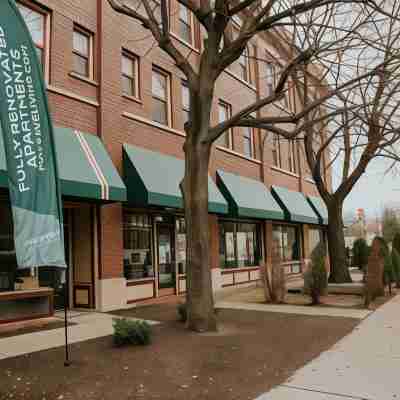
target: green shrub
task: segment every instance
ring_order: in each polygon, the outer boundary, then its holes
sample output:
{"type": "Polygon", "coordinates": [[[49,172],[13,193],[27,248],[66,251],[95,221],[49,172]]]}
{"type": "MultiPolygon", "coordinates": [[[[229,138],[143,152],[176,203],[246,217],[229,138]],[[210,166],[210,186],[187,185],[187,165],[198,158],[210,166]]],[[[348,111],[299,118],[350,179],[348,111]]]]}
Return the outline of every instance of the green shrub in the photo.
{"type": "Polygon", "coordinates": [[[177,311],[179,319],[179,321],[184,323],[185,322],[187,321],[187,308],[186,303],[179,303],[177,307],[177,311]]]}
{"type": "Polygon", "coordinates": [[[311,267],[305,272],[304,276],[304,280],[305,292],[310,294],[312,301],[312,305],[320,304],[320,298],[324,293],[327,289],[328,280],[327,277],[327,273],[325,265],[326,251],[324,243],[320,243],[313,251],[311,255],[311,267]]]}
{"type": "Polygon", "coordinates": [[[395,247],[393,247],[391,256],[392,258],[392,263],[395,281],[396,281],[396,287],[399,288],[400,288],[400,255],[398,251],[395,247]]]}
{"type": "Polygon", "coordinates": [[[131,320],[124,318],[113,318],[113,324],[114,332],[113,337],[115,345],[119,346],[128,345],[146,345],[150,344],[151,340],[151,336],[152,332],[151,327],[146,321],[135,320],[131,320]]]}
{"type": "Polygon", "coordinates": [[[392,246],[392,248],[397,250],[397,251],[400,256],[400,233],[396,233],[393,239],[392,246]]]}
{"type": "Polygon", "coordinates": [[[353,247],[352,251],[353,253],[353,266],[362,269],[363,271],[368,262],[369,250],[367,243],[364,239],[360,238],[355,241],[353,247]]]}
{"type": "Polygon", "coordinates": [[[384,258],[384,263],[383,280],[384,286],[388,286],[389,288],[389,292],[391,295],[392,289],[391,284],[395,281],[395,277],[393,268],[392,257],[390,253],[389,246],[388,246],[386,241],[381,237],[377,237],[378,239],[381,243],[382,255],[384,258]]]}

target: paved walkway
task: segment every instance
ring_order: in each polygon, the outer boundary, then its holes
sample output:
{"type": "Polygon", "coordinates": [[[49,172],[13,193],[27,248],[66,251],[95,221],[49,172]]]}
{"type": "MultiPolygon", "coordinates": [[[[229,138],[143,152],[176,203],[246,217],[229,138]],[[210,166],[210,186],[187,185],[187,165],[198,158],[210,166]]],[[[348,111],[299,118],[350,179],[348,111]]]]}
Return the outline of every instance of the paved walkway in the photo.
{"type": "Polygon", "coordinates": [[[400,294],[369,316],[350,334],[344,338],[328,351],[323,353],[319,357],[296,372],[285,384],[274,389],[270,392],[257,398],[257,400],[395,400],[400,398],[400,294]]]}
{"type": "Polygon", "coordinates": [[[285,305],[262,304],[241,302],[231,300],[233,301],[220,301],[216,303],[216,308],[235,309],[283,313],[317,316],[342,317],[359,319],[363,319],[370,315],[372,311],[361,309],[356,309],[333,307],[313,307],[309,306],[285,305]]]}
{"type": "MultiPolygon", "coordinates": [[[[37,332],[19,335],[0,339],[0,359],[5,359],[57,347],[63,346],[65,341],[64,328],[45,330],[37,332]]],[[[93,312],[81,312],[73,311],[69,313],[68,318],[70,322],[76,324],[68,326],[68,331],[69,343],[75,343],[97,338],[111,335],[113,333],[112,320],[115,316],[109,314],[93,312]]],[[[63,320],[63,313],[55,315],[63,320]]],[[[155,324],[158,322],[148,321],[150,323],[155,324]]]]}

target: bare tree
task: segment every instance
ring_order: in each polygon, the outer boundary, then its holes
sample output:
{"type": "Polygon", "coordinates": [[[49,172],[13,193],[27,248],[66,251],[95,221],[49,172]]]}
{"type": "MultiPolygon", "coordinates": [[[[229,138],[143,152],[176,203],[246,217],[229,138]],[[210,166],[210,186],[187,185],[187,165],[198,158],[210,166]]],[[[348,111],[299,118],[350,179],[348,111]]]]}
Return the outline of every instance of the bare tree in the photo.
{"type": "MultiPolygon", "coordinates": [[[[336,95],[324,101],[322,105],[306,115],[303,121],[303,139],[306,158],[318,190],[328,209],[329,219],[328,233],[331,271],[330,281],[339,283],[352,281],[347,267],[343,223],[343,203],[361,177],[372,160],[382,157],[398,162],[397,145],[400,139],[399,120],[399,90],[400,85],[399,40],[399,4],[386,2],[384,13],[370,12],[367,23],[362,25],[357,33],[357,38],[353,35],[350,42],[338,49],[337,64],[320,60],[324,64],[328,66],[326,79],[336,95]],[[327,169],[339,174],[339,184],[332,190],[331,183],[326,174],[327,169]],[[343,82],[356,82],[356,84],[343,87],[343,82]],[[327,154],[330,160],[325,162],[327,154]]],[[[313,85],[310,79],[310,74],[305,66],[303,85],[299,85],[299,90],[302,94],[303,107],[307,108],[307,103],[310,98],[309,92],[313,85]]]]}
{"type": "MultiPolygon", "coordinates": [[[[208,170],[212,144],[229,129],[236,126],[247,126],[265,129],[292,140],[314,125],[307,116],[335,94],[331,91],[327,91],[324,97],[310,103],[306,101],[300,112],[289,114],[275,113],[268,117],[262,110],[278,107],[286,92],[289,78],[305,84],[307,74],[302,73],[306,64],[319,75],[319,69],[313,67],[324,54],[328,57],[339,50],[342,40],[351,43],[350,36],[355,34],[358,26],[362,26],[379,7],[373,0],[282,0],[239,0],[176,0],[191,11],[204,32],[204,44],[198,62],[192,62],[180,49],[170,34],[168,0],[107,0],[114,10],[141,23],[144,28],[150,31],[158,46],[168,54],[186,77],[190,94],[189,122],[185,124],[185,175],[181,187],[184,199],[185,216],[187,223],[187,286],[188,328],[197,331],[216,330],[217,324],[214,307],[209,264],[209,242],[208,217],[208,170]],[[272,93],[254,102],[222,123],[212,126],[211,114],[216,82],[223,72],[240,58],[255,35],[270,35],[286,56],[281,62],[282,67],[278,81],[272,93]],[[350,25],[336,29],[334,17],[343,11],[340,5],[350,5],[358,4],[360,11],[353,17],[350,25]],[[232,19],[241,16],[241,24],[239,34],[233,38],[231,27],[232,19]],[[291,130],[281,129],[290,123],[297,128],[291,130]]],[[[335,92],[355,85],[362,77],[358,76],[336,85],[335,92]]],[[[374,73],[367,70],[366,77],[374,73]]]]}

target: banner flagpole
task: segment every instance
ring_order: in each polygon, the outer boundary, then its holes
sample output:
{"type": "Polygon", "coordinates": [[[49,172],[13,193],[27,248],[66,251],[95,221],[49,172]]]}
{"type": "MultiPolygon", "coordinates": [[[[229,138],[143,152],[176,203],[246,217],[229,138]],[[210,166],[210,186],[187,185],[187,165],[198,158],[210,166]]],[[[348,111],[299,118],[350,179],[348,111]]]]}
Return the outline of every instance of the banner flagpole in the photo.
{"type": "Polygon", "coordinates": [[[66,367],[70,366],[69,352],[68,337],[68,327],[67,312],[68,302],[67,298],[68,288],[68,284],[67,286],[68,279],[66,279],[66,283],[64,286],[64,321],[65,341],[65,357],[64,366],[66,367]]]}
{"type": "MultiPolygon", "coordinates": [[[[9,194],[12,208],[16,256],[18,269],[24,269],[46,267],[67,268],[65,257],[62,202],[58,171],[56,147],[54,133],[43,75],[43,67],[40,61],[29,30],[15,0],[0,0],[0,133],[3,137],[7,168],[9,194]]],[[[69,365],[67,319],[67,301],[65,295],[64,312],[66,354],[65,365],[69,365]]]]}

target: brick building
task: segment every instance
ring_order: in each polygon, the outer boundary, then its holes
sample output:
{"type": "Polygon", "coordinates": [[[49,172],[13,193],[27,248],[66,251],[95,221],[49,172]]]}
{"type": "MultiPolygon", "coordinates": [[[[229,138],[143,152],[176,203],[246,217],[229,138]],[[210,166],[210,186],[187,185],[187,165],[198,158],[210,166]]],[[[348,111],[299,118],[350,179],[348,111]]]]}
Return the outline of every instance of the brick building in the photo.
{"type": "MultiPolygon", "coordinates": [[[[0,184],[2,188],[0,236],[0,290],[7,291],[7,301],[11,301],[10,290],[20,287],[20,293],[38,286],[54,286],[56,305],[62,302],[62,286],[68,284],[70,307],[84,307],[108,310],[124,307],[128,304],[163,296],[180,294],[185,291],[185,228],[179,182],[183,175],[184,123],[187,117],[188,93],[184,77],[168,56],[155,46],[149,33],[139,24],[114,12],[106,1],[86,0],[19,0],[18,4],[31,32],[42,62],[56,135],[65,218],[66,248],[70,268],[66,275],[50,268],[15,273],[10,206],[7,196],[7,175],[3,152],[0,156],[0,184]]],[[[238,128],[226,133],[214,147],[209,173],[210,203],[209,225],[212,255],[210,260],[214,291],[257,281],[259,265],[268,262],[272,240],[278,240],[287,273],[299,273],[313,248],[323,235],[326,213],[307,169],[301,144],[283,140],[256,129],[238,128]]],[[[239,59],[218,81],[212,119],[217,123],[272,90],[284,56],[280,52],[279,37],[256,37],[248,47],[246,56],[239,59]]],[[[201,32],[191,15],[173,0],[170,5],[172,35],[184,53],[195,64],[201,51],[201,32]]],[[[262,111],[278,113],[296,109],[297,99],[291,85],[279,107],[262,111]]],[[[46,314],[44,307],[37,307],[38,316],[46,314]]]]}

